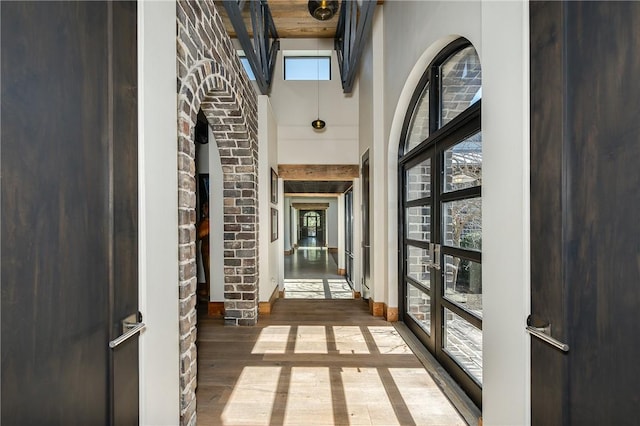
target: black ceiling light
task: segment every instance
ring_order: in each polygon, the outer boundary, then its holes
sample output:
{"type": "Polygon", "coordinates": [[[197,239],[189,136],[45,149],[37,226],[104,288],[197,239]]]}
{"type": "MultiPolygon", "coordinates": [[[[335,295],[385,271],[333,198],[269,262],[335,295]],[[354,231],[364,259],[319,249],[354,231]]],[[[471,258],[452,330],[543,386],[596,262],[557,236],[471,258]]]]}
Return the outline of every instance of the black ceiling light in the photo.
{"type": "Polygon", "coordinates": [[[325,121],[321,120],[319,117],[320,95],[320,91],[319,86],[320,81],[319,62],[320,64],[319,55],[319,39],[316,39],[317,55],[316,54],[317,73],[316,77],[317,83],[317,119],[311,122],[311,124],[314,130],[318,130],[319,131],[324,129],[326,125],[325,121]]]}
{"type": "Polygon", "coordinates": [[[339,3],[338,0],[309,0],[308,4],[308,8],[311,15],[316,19],[321,21],[325,21],[331,19],[335,14],[337,12],[339,3]]]}
{"type": "Polygon", "coordinates": [[[316,130],[323,130],[326,125],[325,121],[324,121],[319,118],[318,118],[312,122],[312,127],[316,130]]]}

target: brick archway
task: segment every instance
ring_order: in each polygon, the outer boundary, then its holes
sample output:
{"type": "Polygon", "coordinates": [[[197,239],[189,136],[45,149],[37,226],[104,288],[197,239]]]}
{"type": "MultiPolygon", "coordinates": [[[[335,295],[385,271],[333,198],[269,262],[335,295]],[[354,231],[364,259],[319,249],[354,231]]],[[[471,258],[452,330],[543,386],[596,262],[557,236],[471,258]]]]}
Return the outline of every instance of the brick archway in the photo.
{"type": "Polygon", "coordinates": [[[180,382],[181,390],[181,424],[191,424],[195,422],[195,396],[197,364],[196,335],[196,234],[195,230],[196,182],[194,131],[199,109],[205,114],[212,129],[219,152],[223,171],[223,201],[224,223],[224,289],[225,323],[231,325],[255,325],[257,321],[258,303],[258,176],[257,107],[254,94],[236,89],[245,85],[237,80],[237,70],[231,72],[212,60],[203,60],[194,64],[183,79],[178,94],[178,149],[179,277],[180,382]]]}

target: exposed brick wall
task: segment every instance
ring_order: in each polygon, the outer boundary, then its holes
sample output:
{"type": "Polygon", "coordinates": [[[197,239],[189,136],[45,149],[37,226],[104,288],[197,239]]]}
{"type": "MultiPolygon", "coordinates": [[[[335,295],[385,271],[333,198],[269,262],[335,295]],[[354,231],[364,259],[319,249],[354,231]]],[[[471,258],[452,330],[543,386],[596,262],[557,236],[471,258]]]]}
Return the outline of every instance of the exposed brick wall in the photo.
{"type": "Polygon", "coordinates": [[[240,63],[213,0],[192,2],[181,1],[177,3],[178,137],[179,211],[179,256],[181,425],[196,425],[196,407],[195,390],[197,385],[196,310],[196,195],[194,130],[199,109],[203,110],[213,131],[218,148],[223,169],[224,201],[224,217],[211,220],[224,220],[225,323],[232,325],[253,325],[257,322],[258,304],[258,254],[257,250],[258,232],[258,185],[257,100],[255,92],[240,63]]]}

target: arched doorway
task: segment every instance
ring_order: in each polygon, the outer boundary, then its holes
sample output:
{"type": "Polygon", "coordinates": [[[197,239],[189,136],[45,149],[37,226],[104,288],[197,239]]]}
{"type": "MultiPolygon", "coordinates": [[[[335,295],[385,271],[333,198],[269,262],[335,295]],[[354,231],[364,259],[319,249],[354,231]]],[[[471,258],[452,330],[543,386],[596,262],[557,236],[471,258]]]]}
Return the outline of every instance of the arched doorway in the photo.
{"type": "Polygon", "coordinates": [[[482,135],[480,130],[481,70],[478,54],[468,40],[462,38],[452,42],[441,51],[427,68],[415,91],[405,117],[399,148],[399,192],[401,200],[399,244],[399,288],[401,315],[406,324],[480,407],[482,396],[482,289],[481,273],[482,225],[481,196],[482,174],[482,135]]]}
{"type": "Polygon", "coordinates": [[[322,247],[326,245],[325,236],[325,210],[313,210],[309,211],[302,211],[299,217],[300,222],[299,226],[300,234],[299,243],[301,247],[322,247]]]}
{"type": "Polygon", "coordinates": [[[224,187],[222,207],[224,231],[222,235],[212,236],[223,240],[225,262],[224,273],[224,311],[225,323],[232,325],[256,325],[258,309],[258,258],[257,243],[258,239],[257,218],[257,108],[255,94],[248,81],[240,79],[239,64],[227,64],[230,68],[238,67],[231,72],[224,65],[212,60],[203,60],[194,64],[190,71],[182,80],[178,96],[178,166],[179,302],[181,405],[181,424],[190,424],[195,415],[195,390],[197,386],[196,307],[197,264],[196,259],[196,203],[195,130],[198,112],[201,108],[211,129],[220,157],[224,187]]]}

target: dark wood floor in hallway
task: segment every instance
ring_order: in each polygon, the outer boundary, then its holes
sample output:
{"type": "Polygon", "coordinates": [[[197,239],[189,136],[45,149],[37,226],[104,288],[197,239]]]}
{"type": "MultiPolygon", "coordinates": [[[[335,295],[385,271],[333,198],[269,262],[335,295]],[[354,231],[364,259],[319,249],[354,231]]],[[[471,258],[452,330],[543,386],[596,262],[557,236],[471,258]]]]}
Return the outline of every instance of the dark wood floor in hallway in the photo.
{"type": "Polygon", "coordinates": [[[277,301],[270,316],[262,316],[257,327],[225,327],[222,320],[202,317],[198,320],[198,374],[197,407],[198,425],[326,425],[466,425],[462,419],[391,324],[368,314],[367,304],[361,300],[312,300],[282,299],[277,301]]]}

